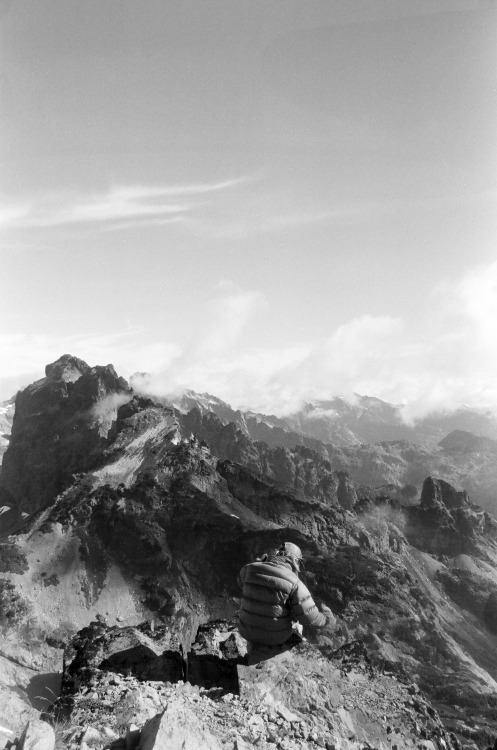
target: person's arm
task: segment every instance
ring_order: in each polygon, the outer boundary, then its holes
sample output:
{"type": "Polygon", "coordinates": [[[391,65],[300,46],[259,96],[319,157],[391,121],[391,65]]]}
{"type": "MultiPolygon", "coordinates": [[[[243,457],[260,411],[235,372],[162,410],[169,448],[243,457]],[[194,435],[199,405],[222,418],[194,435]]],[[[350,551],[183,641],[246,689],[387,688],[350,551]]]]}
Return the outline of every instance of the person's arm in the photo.
{"type": "Polygon", "coordinates": [[[314,628],[321,628],[326,624],[327,620],[324,614],[320,612],[306,586],[299,580],[295,588],[290,596],[290,604],[292,617],[297,618],[302,625],[314,628]]]}
{"type": "Polygon", "coordinates": [[[335,616],[329,607],[323,603],[320,606],[322,614],[326,617],[326,625],[330,626],[335,627],[337,623],[335,616]]]}

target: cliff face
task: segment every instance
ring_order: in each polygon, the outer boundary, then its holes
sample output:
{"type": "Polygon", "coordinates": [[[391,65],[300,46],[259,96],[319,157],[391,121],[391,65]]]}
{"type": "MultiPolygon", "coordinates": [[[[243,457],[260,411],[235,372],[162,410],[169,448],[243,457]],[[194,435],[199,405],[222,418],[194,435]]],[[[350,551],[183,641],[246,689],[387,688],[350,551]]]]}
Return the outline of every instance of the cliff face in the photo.
{"type": "MultiPolygon", "coordinates": [[[[234,619],[240,603],[236,577],[241,566],[285,540],[300,545],[307,560],[303,578],[317,600],[330,605],[339,622],[333,632],[312,639],[315,651],[282,658],[281,669],[309,678],[294,685],[291,699],[270,682],[274,701],[291,701],[292,711],[309,712],[314,701],[319,721],[307,733],[346,739],[346,728],[363,744],[367,735],[367,700],[383,708],[374,715],[376,746],[389,746],[381,717],[389,713],[386,695],[390,695],[401,726],[402,679],[417,683],[438,706],[446,726],[457,729],[461,716],[471,715],[491,735],[491,717],[497,703],[497,651],[496,647],[497,553],[495,522],[461,492],[436,479],[426,480],[419,507],[407,508],[391,498],[356,486],[344,472],[335,472],[327,458],[307,448],[283,449],[252,441],[244,432],[196,409],[187,415],[149,399],[133,396],[110,368],[88,368],[70,358],[61,362],[19,399],[21,417],[8,455],[10,494],[29,515],[17,535],[0,543],[0,624],[4,638],[0,660],[10,679],[0,692],[11,725],[34,712],[35,695],[44,695],[43,676],[61,671],[62,647],[81,629],[97,619],[103,628],[80,635],[107,673],[119,674],[118,689],[129,676],[141,682],[153,682],[163,664],[176,665],[175,681],[208,619],[234,619]],[[44,446],[44,428],[53,430],[54,419],[59,426],[59,452],[44,446]],[[144,621],[169,630],[172,639],[157,646],[154,625],[129,631],[144,621]],[[311,688],[312,674],[319,674],[330,709],[311,688]],[[330,688],[329,681],[350,692],[350,711],[330,688]],[[340,683],[348,668],[332,667],[341,658],[362,676],[340,683]],[[22,447],[29,444],[35,467],[44,455],[43,472],[33,471],[22,447]],[[129,645],[107,652],[106,629],[114,628],[111,642],[129,645]],[[341,705],[344,712],[341,727],[332,723],[341,705]],[[359,692],[352,694],[359,683],[366,690],[362,706],[359,692]],[[128,676],[128,657],[139,666],[128,676]],[[44,506],[37,499],[45,487],[44,506]],[[15,478],[22,466],[27,476],[15,478]],[[113,409],[104,408],[110,395],[113,409]]],[[[101,707],[116,678],[106,678],[79,692],[75,703],[101,707]]],[[[199,688],[202,669],[212,667],[212,652],[191,659],[199,688]]],[[[425,741],[414,719],[399,745],[425,741]]],[[[247,687],[246,699],[255,712],[254,687],[247,687]]],[[[243,668],[236,673],[241,697],[243,668]]],[[[176,688],[169,687],[168,700],[175,701],[176,688]]],[[[241,707],[239,721],[249,720],[241,707]]],[[[76,660],[79,646],[66,661],[76,660]]]]}

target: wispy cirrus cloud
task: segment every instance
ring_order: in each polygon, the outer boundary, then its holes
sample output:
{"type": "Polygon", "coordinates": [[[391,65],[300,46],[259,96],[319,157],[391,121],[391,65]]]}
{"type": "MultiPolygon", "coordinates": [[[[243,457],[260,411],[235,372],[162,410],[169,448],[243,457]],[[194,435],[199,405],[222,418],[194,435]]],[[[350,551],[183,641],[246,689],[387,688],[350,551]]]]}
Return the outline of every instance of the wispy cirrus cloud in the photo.
{"type": "Polygon", "coordinates": [[[243,194],[228,194],[222,203],[211,204],[207,209],[185,215],[183,219],[195,232],[210,238],[225,240],[238,240],[262,234],[273,234],[320,225],[369,221],[382,216],[387,217],[412,214],[416,212],[432,211],[436,208],[444,209],[455,208],[477,202],[486,202],[496,200],[491,192],[475,194],[434,195],[418,200],[402,197],[373,200],[349,200],[327,193],[317,194],[308,186],[295,183],[284,188],[272,183],[270,179],[259,179],[250,190],[245,190],[243,194]]]}
{"type": "MultiPolygon", "coordinates": [[[[273,234],[333,222],[362,221],[381,214],[387,215],[433,208],[433,201],[412,203],[402,199],[381,201],[349,202],[325,192],[318,195],[305,184],[293,183],[284,187],[268,175],[259,173],[249,176],[217,181],[170,185],[115,185],[105,191],[81,193],[72,192],[44,194],[17,200],[0,200],[0,228],[15,230],[66,227],[88,227],[105,232],[182,223],[197,234],[216,239],[236,240],[257,234],[273,234]]],[[[490,193],[484,196],[444,196],[435,205],[450,206],[469,201],[494,200],[495,196],[490,193]]]]}
{"type": "Polygon", "coordinates": [[[0,225],[8,229],[49,228],[70,225],[93,225],[105,230],[114,230],[141,225],[155,225],[181,221],[189,214],[209,203],[214,195],[229,191],[247,182],[247,178],[238,178],[215,182],[157,186],[140,185],[114,186],[106,191],[80,195],[72,193],[42,195],[29,200],[5,202],[0,208],[0,225]]]}
{"type": "Polygon", "coordinates": [[[196,230],[210,237],[222,239],[235,240],[256,234],[265,233],[274,233],[325,222],[344,218],[350,212],[340,209],[333,209],[329,210],[303,211],[284,211],[272,213],[266,209],[260,213],[244,214],[240,210],[238,216],[233,214],[219,219],[205,216],[189,218],[188,222],[192,224],[196,230]]]}

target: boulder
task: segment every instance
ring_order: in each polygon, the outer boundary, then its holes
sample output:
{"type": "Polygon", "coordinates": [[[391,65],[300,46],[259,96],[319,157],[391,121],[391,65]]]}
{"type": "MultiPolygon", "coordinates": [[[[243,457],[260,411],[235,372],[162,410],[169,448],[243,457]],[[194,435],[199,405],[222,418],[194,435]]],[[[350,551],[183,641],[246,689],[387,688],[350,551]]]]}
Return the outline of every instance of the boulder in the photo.
{"type": "Polygon", "coordinates": [[[174,682],[184,677],[184,662],[181,645],[177,635],[165,626],[152,630],[149,623],[145,622],[136,627],[108,627],[103,623],[96,621],[80,631],[66,648],[65,655],[65,668],[62,687],[64,694],[71,694],[76,686],[89,682],[96,671],[105,671],[135,676],[141,680],[158,680],[174,682]]]}
{"type": "Polygon", "coordinates": [[[162,712],[146,723],[142,730],[139,745],[139,750],[186,750],[222,750],[222,745],[212,733],[205,727],[200,725],[194,712],[186,706],[172,704],[162,712]]]}
{"type": "Polygon", "coordinates": [[[200,626],[191,650],[188,654],[188,679],[192,684],[207,687],[217,686],[230,693],[238,693],[238,687],[237,666],[245,662],[245,656],[247,651],[246,642],[239,634],[234,623],[218,620],[200,626]]]}
{"type": "Polygon", "coordinates": [[[166,645],[172,645],[164,640],[155,641],[144,633],[130,627],[116,633],[114,638],[107,645],[105,657],[100,664],[98,668],[123,674],[135,674],[139,679],[162,680],[175,681],[183,677],[183,660],[179,651],[165,648],[166,645]]]}
{"type": "Polygon", "coordinates": [[[54,731],[51,725],[39,719],[32,719],[27,724],[20,738],[18,745],[18,750],[54,750],[55,746],[55,736],[54,731]]]}

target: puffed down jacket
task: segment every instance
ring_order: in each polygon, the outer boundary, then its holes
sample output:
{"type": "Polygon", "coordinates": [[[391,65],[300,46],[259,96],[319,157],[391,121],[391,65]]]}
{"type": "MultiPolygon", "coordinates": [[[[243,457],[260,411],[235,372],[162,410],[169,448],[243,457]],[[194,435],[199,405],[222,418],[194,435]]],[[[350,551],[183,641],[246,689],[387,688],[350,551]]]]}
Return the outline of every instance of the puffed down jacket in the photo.
{"type": "Polygon", "coordinates": [[[284,643],[292,635],[292,619],[297,620],[303,625],[320,628],[326,623],[326,618],[318,609],[309,591],[286,561],[273,558],[267,561],[248,564],[239,572],[238,583],[243,592],[239,618],[239,631],[246,640],[255,643],[269,645],[278,645],[284,643]]]}

